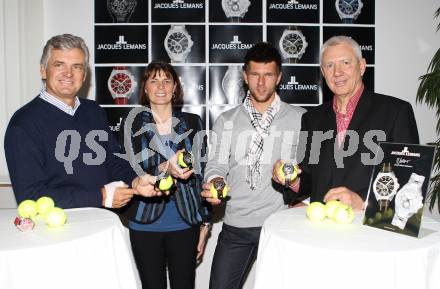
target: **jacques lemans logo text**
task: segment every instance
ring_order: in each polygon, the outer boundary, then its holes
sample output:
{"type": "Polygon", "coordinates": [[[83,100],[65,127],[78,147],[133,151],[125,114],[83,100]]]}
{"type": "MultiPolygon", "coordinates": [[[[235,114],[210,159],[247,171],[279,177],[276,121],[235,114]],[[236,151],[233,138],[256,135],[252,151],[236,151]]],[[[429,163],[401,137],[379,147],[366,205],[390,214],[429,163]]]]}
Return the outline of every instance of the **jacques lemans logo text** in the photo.
{"type": "Polygon", "coordinates": [[[155,9],[204,9],[204,3],[186,3],[182,0],[175,0],[171,3],[164,2],[162,3],[155,3],[154,8],[155,9]]]}
{"type": "Polygon", "coordinates": [[[98,44],[97,49],[100,50],[138,50],[143,49],[143,50],[147,49],[147,45],[142,43],[138,44],[132,44],[128,43],[125,40],[123,35],[120,35],[118,40],[116,43],[112,44],[98,44]]]}
{"type": "Polygon", "coordinates": [[[250,49],[253,45],[252,43],[246,44],[241,42],[239,39],[238,35],[234,35],[233,38],[233,40],[228,43],[216,43],[212,44],[211,49],[214,50],[235,50],[237,49],[242,50],[246,50],[250,49]]]}
{"type": "Polygon", "coordinates": [[[301,84],[296,80],[296,76],[291,76],[290,79],[290,81],[285,84],[280,84],[279,89],[282,90],[288,90],[305,91],[309,90],[310,91],[317,91],[318,89],[318,85],[316,84],[301,84]]]}
{"type": "Polygon", "coordinates": [[[288,2],[284,4],[282,3],[273,3],[269,5],[269,10],[294,10],[292,9],[299,10],[318,10],[318,5],[316,4],[302,4],[297,0],[289,0],[291,1],[286,1],[288,2]]]}

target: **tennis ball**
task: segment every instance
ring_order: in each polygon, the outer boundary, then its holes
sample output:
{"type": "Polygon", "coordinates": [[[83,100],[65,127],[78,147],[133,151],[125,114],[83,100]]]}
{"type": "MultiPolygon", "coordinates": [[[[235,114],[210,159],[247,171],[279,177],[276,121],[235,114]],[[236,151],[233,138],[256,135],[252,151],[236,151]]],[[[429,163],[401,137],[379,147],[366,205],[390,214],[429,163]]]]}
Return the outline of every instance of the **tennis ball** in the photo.
{"type": "Polygon", "coordinates": [[[353,222],[354,218],[354,212],[351,206],[349,206],[345,204],[341,204],[340,206],[335,209],[334,215],[333,217],[334,221],[340,224],[349,224],[353,222]]]}
{"type": "Polygon", "coordinates": [[[52,198],[46,196],[42,196],[44,197],[41,197],[36,201],[37,211],[39,214],[44,215],[52,208],[55,207],[55,204],[52,198]]]}
{"type": "Polygon", "coordinates": [[[326,212],[326,216],[331,219],[333,219],[335,214],[336,209],[342,204],[340,201],[336,200],[331,200],[327,202],[326,202],[325,206],[326,212]]]}
{"type": "Polygon", "coordinates": [[[180,167],[185,168],[191,168],[193,163],[193,157],[191,153],[187,152],[180,152],[178,155],[178,163],[180,167]]]}
{"type": "Polygon", "coordinates": [[[173,184],[173,180],[171,176],[169,175],[168,175],[164,177],[159,179],[157,187],[162,191],[167,191],[171,188],[173,184]]]}
{"type": "Polygon", "coordinates": [[[325,219],[326,215],[326,209],[325,205],[320,202],[311,202],[307,207],[306,212],[306,216],[312,221],[317,222],[321,222],[325,219]]]}
{"type": "Polygon", "coordinates": [[[54,208],[49,209],[45,216],[45,221],[48,226],[54,228],[63,226],[66,222],[67,218],[67,216],[63,209],[56,207],[52,207],[54,208]]]}
{"type": "Polygon", "coordinates": [[[20,217],[25,218],[32,218],[36,216],[37,214],[37,205],[35,201],[33,200],[25,200],[21,202],[18,207],[18,213],[20,217]]]}

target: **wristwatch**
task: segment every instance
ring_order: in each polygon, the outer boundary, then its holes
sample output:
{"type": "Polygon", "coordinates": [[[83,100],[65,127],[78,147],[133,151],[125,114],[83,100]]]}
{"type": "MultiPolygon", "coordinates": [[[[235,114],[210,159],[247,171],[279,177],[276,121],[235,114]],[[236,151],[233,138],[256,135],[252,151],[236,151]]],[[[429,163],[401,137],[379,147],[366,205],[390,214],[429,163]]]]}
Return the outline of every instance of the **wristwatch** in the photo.
{"type": "Polygon", "coordinates": [[[391,224],[398,227],[403,230],[406,224],[408,219],[415,214],[416,214],[419,209],[423,207],[423,202],[422,187],[425,177],[414,173],[412,173],[408,182],[400,189],[396,195],[395,202],[395,214],[392,220],[391,224]]]}
{"type": "Polygon", "coordinates": [[[289,187],[294,180],[295,180],[298,175],[298,169],[299,169],[298,165],[295,164],[290,162],[285,162],[281,165],[280,169],[281,175],[284,179],[285,183],[285,187],[289,187]]]}
{"type": "Polygon", "coordinates": [[[226,96],[226,104],[240,104],[246,95],[243,85],[243,81],[244,81],[243,77],[242,70],[239,66],[229,66],[222,80],[221,86],[223,91],[226,96]]]}
{"type": "Polygon", "coordinates": [[[204,227],[205,227],[209,230],[207,231],[211,231],[213,224],[209,222],[204,222],[200,224],[201,228],[204,227]]]}
{"type": "Polygon", "coordinates": [[[357,18],[361,12],[361,10],[363,6],[363,4],[361,0],[336,0],[335,3],[336,10],[339,16],[343,23],[353,23],[357,18]]]}
{"type": "Polygon", "coordinates": [[[279,41],[279,46],[282,56],[290,62],[296,63],[303,55],[308,45],[305,37],[301,31],[297,29],[285,29],[279,41]]]}
{"type": "Polygon", "coordinates": [[[119,23],[124,22],[128,22],[137,5],[137,1],[135,0],[107,0],[107,8],[109,12],[113,19],[113,22],[117,22],[119,23]]]}
{"type": "Polygon", "coordinates": [[[136,85],[136,82],[134,77],[128,69],[124,66],[118,66],[114,67],[108,79],[107,85],[110,92],[114,100],[115,104],[122,104],[120,105],[128,104],[128,101],[132,94],[136,85]]]}
{"type": "Polygon", "coordinates": [[[164,46],[167,53],[172,62],[185,62],[186,59],[191,50],[191,48],[194,44],[189,33],[187,31],[184,25],[171,25],[171,26],[164,40],[164,46]]]}
{"type": "Polygon", "coordinates": [[[384,163],[381,170],[377,175],[373,183],[373,191],[377,200],[379,204],[379,210],[384,211],[387,209],[390,202],[395,195],[399,187],[398,179],[397,178],[392,170],[392,167],[390,163],[384,163]]]}
{"type": "Polygon", "coordinates": [[[240,19],[244,17],[247,12],[250,5],[251,4],[249,0],[222,0],[221,5],[222,3],[222,8],[227,18],[231,20],[235,20],[239,21],[240,19]]]}

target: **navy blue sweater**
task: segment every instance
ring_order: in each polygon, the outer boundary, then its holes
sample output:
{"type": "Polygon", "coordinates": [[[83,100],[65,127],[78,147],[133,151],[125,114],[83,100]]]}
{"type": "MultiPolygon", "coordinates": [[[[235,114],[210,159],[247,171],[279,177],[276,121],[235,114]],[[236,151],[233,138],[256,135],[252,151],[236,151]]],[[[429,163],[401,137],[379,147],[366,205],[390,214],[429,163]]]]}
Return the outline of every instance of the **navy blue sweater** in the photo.
{"type": "Polygon", "coordinates": [[[10,120],[5,137],[5,153],[9,172],[15,196],[18,203],[25,199],[37,199],[42,196],[49,196],[54,199],[56,206],[64,208],[81,207],[100,207],[102,203],[101,187],[109,182],[121,180],[130,185],[135,175],[128,162],[117,157],[113,154],[121,150],[113,135],[109,130],[105,113],[94,101],[81,99],[81,104],[73,117],[58,108],[36,96],[36,98],[18,110],[10,120]],[[67,130],[68,135],[76,135],[76,139],[80,141],[79,150],[74,148],[75,137],[60,138],[58,147],[65,156],[78,156],[72,161],[71,172],[69,167],[60,155],[56,156],[57,139],[61,132],[67,130]],[[107,136],[107,140],[96,136],[97,129],[107,136]],[[99,155],[105,155],[102,162],[97,161],[99,155]],[[95,137],[86,141],[86,135],[95,137]]]}

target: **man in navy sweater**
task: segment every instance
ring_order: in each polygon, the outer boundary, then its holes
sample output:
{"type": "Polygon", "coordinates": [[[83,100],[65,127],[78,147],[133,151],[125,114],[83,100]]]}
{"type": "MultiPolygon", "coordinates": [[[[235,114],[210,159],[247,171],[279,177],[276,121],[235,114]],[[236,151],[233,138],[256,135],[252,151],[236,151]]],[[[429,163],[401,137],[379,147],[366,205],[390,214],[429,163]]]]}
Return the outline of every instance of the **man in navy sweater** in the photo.
{"type": "Polygon", "coordinates": [[[109,130],[105,113],[93,100],[80,99],[76,96],[85,81],[89,57],[88,49],[82,38],[67,34],[52,37],[45,45],[40,63],[40,71],[44,86],[39,95],[16,112],[10,120],[5,137],[5,151],[8,168],[15,196],[18,203],[26,199],[37,199],[42,196],[49,196],[53,198],[57,206],[64,208],[83,207],[100,207],[119,208],[125,206],[136,193],[145,196],[153,196],[157,194],[154,187],[155,178],[149,175],[138,177],[127,161],[114,155],[120,151],[120,147],[109,130]]]}

